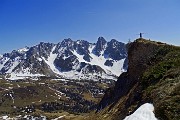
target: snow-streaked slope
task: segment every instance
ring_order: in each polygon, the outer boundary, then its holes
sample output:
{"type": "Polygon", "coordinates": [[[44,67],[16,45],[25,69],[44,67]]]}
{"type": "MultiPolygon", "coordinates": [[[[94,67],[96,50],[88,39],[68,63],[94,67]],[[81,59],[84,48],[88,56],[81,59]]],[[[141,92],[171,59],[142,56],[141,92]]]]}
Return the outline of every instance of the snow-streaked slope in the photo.
{"type": "MultiPolygon", "coordinates": [[[[99,56],[98,56],[93,53],[93,48],[94,50],[95,45],[91,45],[89,48],[89,50],[90,54],[89,54],[91,58],[90,62],[87,61],[83,59],[84,55],[81,55],[75,50],[70,51],[76,56],[80,64],[80,62],[83,62],[88,63],[88,64],[100,66],[103,70],[104,69],[107,74],[101,73],[91,73],[83,74],[81,70],[80,72],[75,71],[79,68],[79,64],[77,64],[72,68],[75,69],[67,72],[62,72],[55,66],[54,61],[58,55],[58,54],[54,54],[53,52],[56,48],[56,46],[54,46],[50,54],[50,55],[47,60],[44,57],[43,59],[49,66],[52,71],[57,74],[65,78],[72,79],[97,79],[98,76],[100,76],[105,79],[106,78],[112,79],[116,79],[113,75],[119,76],[121,73],[125,71],[125,70],[121,68],[123,68],[123,64],[125,59],[120,60],[118,61],[114,60],[113,66],[107,66],[103,64],[107,61],[105,60],[112,60],[114,59],[109,58],[108,59],[105,55],[104,57],[104,51],[101,51],[101,55],[99,56]]],[[[63,53],[64,49],[63,47],[62,50],[59,50],[59,54],[61,54],[63,53]]],[[[84,71],[87,68],[83,68],[84,71]]],[[[65,56],[64,59],[66,59],[65,56]]]]}
{"type": "Polygon", "coordinates": [[[7,66],[11,69],[7,69],[9,70],[5,73],[12,73],[14,68],[20,63],[20,57],[17,57],[12,61],[10,66],[7,66]]]}
{"type": "Polygon", "coordinates": [[[141,105],[134,113],[129,116],[128,116],[123,120],[158,120],[155,116],[154,112],[153,114],[154,108],[154,106],[153,105],[149,103],[144,103],[146,104],[141,105]]]}
{"type": "MultiPolygon", "coordinates": [[[[95,73],[91,73],[83,74],[82,71],[78,72],[79,71],[75,71],[79,68],[79,64],[77,64],[72,68],[75,69],[70,71],[64,72],[61,71],[55,66],[54,61],[58,55],[58,54],[54,54],[53,51],[55,50],[56,46],[54,46],[50,54],[50,55],[47,60],[44,58],[42,58],[49,66],[52,71],[57,74],[63,77],[63,78],[72,79],[78,79],[76,80],[85,79],[91,79],[98,80],[98,76],[100,76],[105,79],[107,78],[111,79],[115,79],[114,76],[112,76],[102,73],[103,74],[95,73]]],[[[82,55],[78,54],[76,50],[71,51],[77,58],[79,62],[84,62],[93,65],[97,65],[104,69],[107,72],[111,73],[113,75],[114,73],[118,73],[119,74],[114,74],[118,76],[121,72],[121,67],[123,64],[123,60],[119,61],[116,61],[112,67],[113,68],[104,65],[104,63],[106,60],[103,55],[99,57],[97,56],[92,53],[92,50],[94,46],[91,46],[91,53],[90,55],[92,58],[90,62],[88,62],[83,59],[84,55],[82,55]],[[112,69],[113,73],[111,71],[112,69]]],[[[64,49],[62,49],[59,54],[61,54],[62,54],[64,49]]],[[[66,59],[65,56],[64,59],[66,59]]],[[[84,69],[86,69],[85,67],[84,69]]]]}
{"type": "Polygon", "coordinates": [[[59,71],[54,64],[54,60],[55,60],[58,54],[53,54],[53,50],[54,51],[56,47],[55,45],[52,49],[50,54],[47,60],[44,58],[43,59],[49,66],[52,71],[57,74],[59,74],[59,71]]]}
{"type": "Polygon", "coordinates": [[[6,57],[5,57],[1,59],[0,66],[0,70],[4,67],[5,63],[10,59],[6,57]]]}
{"type": "Polygon", "coordinates": [[[104,55],[104,51],[105,50],[101,51],[101,55],[99,56],[98,56],[93,53],[93,48],[94,50],[95,45],[91,45],[89,48],[89,50],[90,54],[89,54],[91,57],[92,58],[90,62],[88,62],[83,59],[84,55],[79,55],[76,51],[72,51],[73,54],[78,57],[79,62],[83,62],[88,63],[92,65],[96,65],[99,66],[107,72],[105,73],[111,74],[115,74],[113,75],[119,76],[122,72],[126,71],[123,68],[123,66],[125,58],[121,60],[117,61],[114,60],[114,61],[113,66],[107,66],[103,64],[107,61],[105,60],[113,60],[113,59],[107,57],[107,55],[104,55]]]}

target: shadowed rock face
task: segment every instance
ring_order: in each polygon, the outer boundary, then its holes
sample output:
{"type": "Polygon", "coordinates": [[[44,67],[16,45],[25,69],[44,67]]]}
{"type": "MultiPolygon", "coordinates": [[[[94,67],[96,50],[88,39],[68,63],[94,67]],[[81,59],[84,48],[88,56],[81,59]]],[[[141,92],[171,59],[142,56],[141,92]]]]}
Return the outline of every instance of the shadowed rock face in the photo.
{"type": "Polygon", "coordinates": [[[117,41],[118,40],[112,39],[111,41],[107,43],[107,47],[104,53],[106,55],[107,55],[114,60],[119,60],[120,59],[125,58],[125,57],[127,54],[125,44],[117,41]]]}
{"type": "Polygon", "coordinates": [[[73,62],[76,61],[74,62],[78,62],[77,59],[77,57],[73,55],[64,60],[62,57],[63,56],[56,58],[58,59],[55,59],[54,63],[56,67],[57,65],[59,69],[60,67],[60,71],[65,71],[63,72],[72,70],[73,65],[74,66],[73,62]]]}
{"type": "Polygon", "coordinates": [[[101,50],[102,52],[106,47],[107,42],[103,37],[99,37],[95,47],[93,50],[93,53],[98,56],[102,55],[101,54],[101,50]]]}
{"type": "Polygon", "coordinates": [[[180,72],[176,72],[180,70],[180,47],[177,47],[158,42],[149,41],[144,39],[138,39],[132,43],[128,45],[128,70],[124,73],[119,76],[118,80],[113,88],[109,88],[106,92],[103,98],[99,104],[97,111],[97,118],[101,119],[108,114],[110,116],[103,119],[111,119],[116,120],[123,119],[137,109],[141,105],[147,102],[153,103],[155,107],[155,114],[159,119],[176,120],[180,119],[179,113],[180,113],[177,99],[180,99],[178,90],[180,89],[180,72]]]}

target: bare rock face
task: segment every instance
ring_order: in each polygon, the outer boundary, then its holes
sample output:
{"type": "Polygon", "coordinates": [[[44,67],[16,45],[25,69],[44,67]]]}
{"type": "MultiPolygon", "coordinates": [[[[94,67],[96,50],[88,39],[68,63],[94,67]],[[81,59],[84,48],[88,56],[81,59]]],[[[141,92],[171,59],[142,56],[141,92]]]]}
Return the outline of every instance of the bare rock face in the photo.
{"type": "Polygon", "coordinates": [[[137,40],[132,44],[129,45],[128,57],[129,61],[128,64],[129,64],[128,68],[128,72],[131,76],[132,77],[134,78],[132,79],[137,79],[139,77],[143,74],[144,70],[145,70],[152,64],[148,64],[151,62],[151,57],[155,55],[158,49],[158,45],[154,44],[145,43],[147,42],[142,40],[144,39],[140,39],[138,40],[137,40]]]}
{"type": "Polygon", "coordinates": [[[114,60],[117,60],[122,59],[126,57],[126,49],[125,44],[117,41],[118,40],[112,39],[111,41],[107,43],[107,47],[104,53],[106,55],[114,60]]]}
{"type": "Polygon", "coordinates": [[[100,56],[101,55],[101,51],[102,51],[106,48],[106,44],[107,42],[103,37],[99,37],[95,47],[94,46],[93,52],[95,55],[100,56]]]}

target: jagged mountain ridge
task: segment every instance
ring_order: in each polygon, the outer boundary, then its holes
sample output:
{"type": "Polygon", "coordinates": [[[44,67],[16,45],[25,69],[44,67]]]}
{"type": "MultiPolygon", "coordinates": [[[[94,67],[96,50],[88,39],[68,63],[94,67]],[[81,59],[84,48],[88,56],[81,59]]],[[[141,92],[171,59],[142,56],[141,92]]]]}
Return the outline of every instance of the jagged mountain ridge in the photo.
{"type": "Polygon", "coordinates": [[[80,40],[74,41],[70,39],[64,39],[63,41],[56,44],[50,43],[46,43],[42,42],[36,46],[30,47],[26,47],[22,49],[17,50],[13,50],[11,53],[7,53],[3,54],[0,58],[0,74],[9,74],[10,78],[8,79],[22,79],[20,78],[39,76],[57,77],[73,79],[95,79],[99,78],[110,79],[115,79],[127,68],[127,64],[124,64],[124,60],[126,59],[127,55],[125,44],[117,41],[118,40],[112,39],[111,41],[107,42],[103,37],[99,37],[97,43],[90,43],[84,40],[80,40]]]}

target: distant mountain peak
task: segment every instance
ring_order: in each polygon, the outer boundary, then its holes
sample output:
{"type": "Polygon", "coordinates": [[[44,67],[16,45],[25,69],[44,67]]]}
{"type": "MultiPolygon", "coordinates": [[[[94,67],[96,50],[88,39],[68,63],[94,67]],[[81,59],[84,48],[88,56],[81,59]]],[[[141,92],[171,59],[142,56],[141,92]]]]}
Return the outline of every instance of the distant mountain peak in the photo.
{"type": "Polygon", "coordinates": [[[98,40],[102,40],[106,41],[104,37],[100,36],[102,37],[98,37],[98,40]]]}
{"type": "Polygon", "coordinates": [[[107,43],[107,42],[103,37],[99,37],[97,42],[93,50],[93,53],[98,56],[102,55],[102,53],[106,47],[107,43]]]}
{"type": "Polygon", "coordinates": [[[23,53],[28,51],[29,49],[29,47],[25,46],[25,47],[17,50],[18,52],[23,53]]]}
{"type": "Polygon", "coordinates": [[[119,42],[115,39],[111,39],[110,43],[111,42],[119,42]]]}
{"type": "Polygon", "coordinates": [[[104,37],[99,37],[97,43],[98,44],[105,45],[107,42],[104,37]]]}
{"type": "Polygon", "coordinates": [[[65,39],[61,42],[72,42],[74,41],[70,38],[66,38],[68,39],[65,39]]]}

